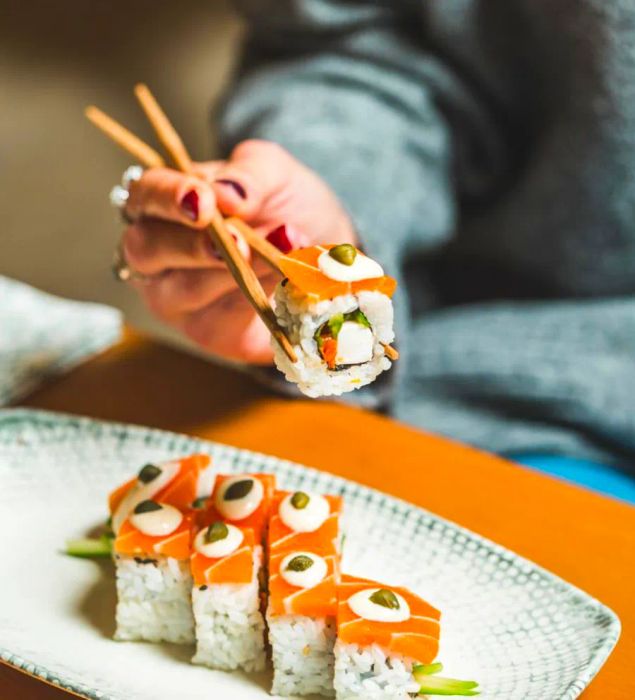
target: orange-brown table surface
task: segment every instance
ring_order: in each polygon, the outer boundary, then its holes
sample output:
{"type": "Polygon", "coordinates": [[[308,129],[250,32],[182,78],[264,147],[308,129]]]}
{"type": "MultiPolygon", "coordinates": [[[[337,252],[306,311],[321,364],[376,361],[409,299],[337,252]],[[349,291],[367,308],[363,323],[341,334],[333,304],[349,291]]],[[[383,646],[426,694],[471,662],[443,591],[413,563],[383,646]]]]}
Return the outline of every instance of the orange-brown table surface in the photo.
{"type": "MultiPolygon", "coordinates": [[[[152,426],[191,434],[301,462],[375,487],[422,506],[498,542],[549,569],[608,604],[622,618],[622,638],[603,669],[584,694],[585,700],[632,700],[635,696],[635,508],[538,474],[477,451],[417,431],[366,411],[328,402],[289,400],[271,395],[240,373],[213,365],[128,331],[123,342],[29,397],[22,405],[152,426]]],[[[70,696],[0,663],[0,698],[15,700],[61,700],[70,696]]]]}

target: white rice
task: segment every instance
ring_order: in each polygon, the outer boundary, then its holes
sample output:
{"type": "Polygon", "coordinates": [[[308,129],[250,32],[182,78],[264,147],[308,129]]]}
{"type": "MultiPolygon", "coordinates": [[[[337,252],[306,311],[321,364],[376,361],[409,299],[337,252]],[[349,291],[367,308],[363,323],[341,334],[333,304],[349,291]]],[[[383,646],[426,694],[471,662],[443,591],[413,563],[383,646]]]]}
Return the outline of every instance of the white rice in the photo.
{"type": "Polygon", "coordinates": [[[249,672],[265,669],[266,657],[264,635],[264,620],[260,608],[260,598],[258,574],[262,558],[260,553],[255,557],[253,580],[248,584],[219,584],[193,588],[192,598],[196,627],[197,650],[191,662],[217,669],[230,671],[240,668],[249,672]]]}
{"type": "Polygon", "coordinates": [[[276,366],[283,372],[288,381],[295,383],[304,394],[311,397],[343,394],[371,383],[382,372],[390,368],[391,363],[385,355],[382,343],[388,344],[394,341],[392,302],[389,297],[378,292],[363,291],[355,295],[351,294],[339,296],[333,299],[310,303],[305,295],[299,292],[292,283],[277,286],[274,297],[275,312],[281,326],[285,328],[298,357],[296,364],[290,361],[276,342],[272,341],[276,366]],[[314,336],[319,327],[337,313],[348,313],[360,308],[371,324],[374,338],[373,357],[369,362],[334,371],[329,369],[320,356],[314,336]]]}
{"type": "Polygon", "coordinates": [[[268,616],[269,638],[272,649],[272,656],[274,671],[272,694],[283,696],[318,694],[330,697],[334,696],[333,681],[333,648],[336,632],[334,619],[321,618],[315,619],[304,616],[268,616]]]}
{"type": "Polygon", "coordinates": [[[146,558],[116,555],[116,580],[118,599],[116,611],[116,626],[115,639],[121,641],[141,640],[155,642],[192,643],[194,639],[194,623],[191,606],[191,589],[192,583],[188,561],[181,562],[172,558],[158,557],[151,560],[146,558]]]}
{"type": "Polygon", "coordinates": [[[337,700],[384,700],[407,699],[411,693],[417,694],[419,686],[412,676],[412,662],[399,656],[389,655],[376,644],[364,647],[354,644],[346,644],[338,641],[335,646],[335,663],[334,684],[337,700]]]}

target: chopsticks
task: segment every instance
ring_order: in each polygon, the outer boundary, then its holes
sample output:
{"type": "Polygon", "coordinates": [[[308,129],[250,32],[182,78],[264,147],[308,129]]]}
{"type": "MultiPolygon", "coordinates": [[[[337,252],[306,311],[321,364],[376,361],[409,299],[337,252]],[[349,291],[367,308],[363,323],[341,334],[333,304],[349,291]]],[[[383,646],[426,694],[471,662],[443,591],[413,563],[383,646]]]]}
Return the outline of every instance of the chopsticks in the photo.
{"type": "MultiPolygon", "coordinates": [[[[278,323],[272,308],[257,276],[239,251],[231,234],[227,229],[223,216],[217,211],[213,216],[207,231],[239,287],[265,324],[271,334],[291,361],[295,363],[297,358],[290,341],[278,323]]],[[[193,173],[192,162],[183,143],[171,123],[146,86],[138,85],[134,91],[159,138],[180,172],[193,173]]],[[[146,167],[160,167],[165,165],[163,158],[153,149],[121,125],[97,108],[90,106],[85,112],[88,119],[103,132],[146,167]]]]}
{"type": "MultiPolygon", "coordinates": [[[[292,346],[284,331],[279,325],[272,308],[257,276],[239,251],[228,227],[233,227],[242,234],[249,246],[259,254],[273,269],[282,274],[279,264],[282,253],[243,221],[235,217],[225,219],[220,212],[216,211],[207,230],[216,248],[222,256],[237,284],[289,359],[295,363],[297,358],[292,346]]],[[[135,95],[158,138],[178,170],[185,173],[195,174],[191,158],[182,140],[154,96],[145,84],[137,84],[134,89],[135,95]]],[[[89,106],[85,111],[87,118],[107,136],[146,167],[165,167],[165,161],[159,153],[97,107],[89,106]]],[[[399,358],[399,354],[391,345],[383,344],[386,356],[393,361],[399,358]]]]}

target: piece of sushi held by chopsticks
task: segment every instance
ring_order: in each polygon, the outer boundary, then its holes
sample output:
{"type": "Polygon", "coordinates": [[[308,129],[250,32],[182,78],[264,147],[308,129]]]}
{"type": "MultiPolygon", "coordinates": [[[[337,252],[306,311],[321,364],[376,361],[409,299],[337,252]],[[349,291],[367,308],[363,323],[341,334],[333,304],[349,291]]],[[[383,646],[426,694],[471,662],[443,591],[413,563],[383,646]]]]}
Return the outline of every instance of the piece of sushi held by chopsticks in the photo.
{"type": "Polygon", "coordinates": [[[278,492],[274,500],[268,535],[269,569],[269,599],[267,618],[274,670],[272,694],[282,696],[317,694],[333,696],[333,649],[335,638],[336,593],[339,576],[339,516],[342,504],[341,497],[299,492],[278,492]]]}
{"type": "Polygon", "coordinates": [[[335,674],[334,683],[337,700],[407,700],[413,696],[432,695],[472,696],[478,694],[476,682],[441,678],[434,675],[443,669],[441,663],[433,663],[438,653],[440,633],[440,611],[403,587],[391,587],[366,579],[343,575],[338,587],[337,642],[335,646],[335,674]]]}
{"type": "Polygon", "coordinates": [[[274,476],[265,474],[243,474],[235,476],[218,475],[208,508],[198,516],[202,524],[194,538],[191,567],[194,583],[192,602],[195,619],[197,649],[192,661],[215,669],[255,671],[264,670],[266,661],[265,634],[261,589],[263,558],[263,540],[275,483],[274,476]]]}
{"type": "Polygon", "coordinates": [[[192,643],[194,639],[194,623],[191,606],[191,581],[189,561],[190,557],[191,519],[174,506],[148,499],[138,502],[119,529],[114,541],[114,556],[116,567],[117,602],[115,639],[122,641],[141,640],[155,642],[192,643]]]}
{"type": "Polygon", "coordinates": [[[385,275],[379,264],[348,243],[334,246],[316,246],[297,250],[280,257],[278,265],[285,277],[275,290],[275,312],[281,326],[285,329],[297,355],[297,362],[292,362],[273,344],[275,364],[289,381],[295,383],[304,394],[311,397],[342,394],[369,384],[392,365],[384,349],[394,340],[392,296],[396,288],[396,280],[385,275]]]}

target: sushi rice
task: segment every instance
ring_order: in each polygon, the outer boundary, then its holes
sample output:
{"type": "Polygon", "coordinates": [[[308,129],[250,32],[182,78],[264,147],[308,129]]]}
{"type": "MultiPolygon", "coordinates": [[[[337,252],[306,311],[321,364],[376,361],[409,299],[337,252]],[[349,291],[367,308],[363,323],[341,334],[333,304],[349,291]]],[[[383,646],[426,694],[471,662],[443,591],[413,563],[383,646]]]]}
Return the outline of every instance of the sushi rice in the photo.
{"type": "Polygon", "coordinates": [[[231,671],[240,668],[248,672],[264,670],[266,662],[264,620],[260,608],[259,572],[262,561],[261,549],[257,548],[258,555],[254,557],[254,573],[252,582],[247,584],[217,584],[195,587],[192,592],[192,602],[196,624],[197,650],[192,662],[216,669],[231,671]]]}
{"type": "Polygon", "coordinates": [[[268,619],[269,633],[274,669],[272,695],[291,696],[317,694],[329,697],[334,697],[333,680],[333,650],[336,632],[335,621],[324,618],[314,619],[300,615],[274,616],[268,619]]]}
{"type": "Polygon", "coordinates": [[[312,302],[310,297],[300,292],[292,283],[277,285],[274,297],[275,312],[281,326],[285,328],[297,355],[297,362],[292,363],[276,342],[272,341],[276,366],[283,372],[288,381],[295,383],[303,393],[310,397],[337,395],[357,389],[373,382],[379,374],[390,368],[391,362],[385,355],[383,344],[390,344],[394,341],[393,320],[393,306],[390,298],[380,292],[362,291],[357,294],[346,294],[327,300],[312,302]],[[315,334],[319,327],[336,314],[351,312],[360,309],[371,324],[374,342],[372,359],[368,362],[331,371],[319,354],[315,334]]]}
{"type": "Polygon", "coordinates": [[[170,557],[156,557],[149,559],[117,554],[115,558],[118,601],[116,611],[116,626],[115,639],[119,641],[132,641],[137,640],[155,642],[162,641],[185,644],[194,643],[194,622],[191,603],[191,592],[192,582],[188,561],[179,561],[170,557]]]}

